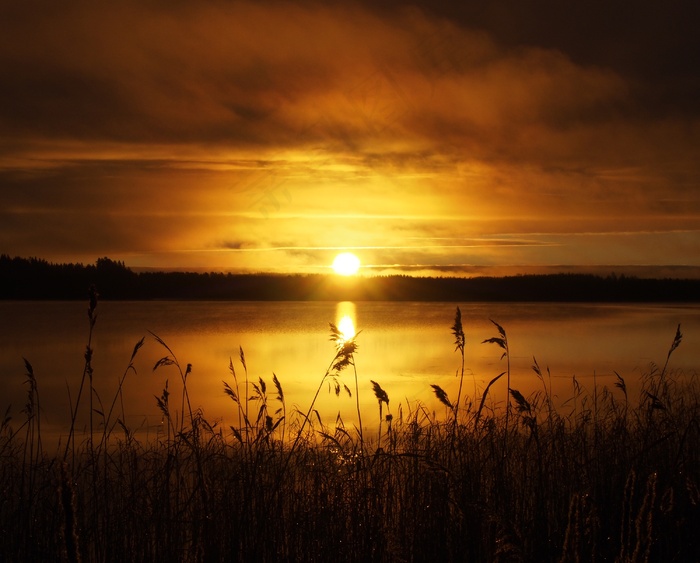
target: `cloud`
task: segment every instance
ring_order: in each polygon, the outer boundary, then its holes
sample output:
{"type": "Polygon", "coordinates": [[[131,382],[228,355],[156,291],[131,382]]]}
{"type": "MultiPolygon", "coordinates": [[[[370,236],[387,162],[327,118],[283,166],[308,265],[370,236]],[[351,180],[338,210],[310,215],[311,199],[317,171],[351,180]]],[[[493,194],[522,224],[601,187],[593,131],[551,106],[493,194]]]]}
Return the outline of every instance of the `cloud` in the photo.
{"type": "Polygon", "coordinates": [[[650,153],[668,162],[665,147],[680,148],[697,139],[697,129],[673,120],[656,125],[624,120],[625,109],[630,105],[633,85],[609,67],[578,64],[561,51],[535,46],[503,46],[490,35],[434,16],[428,8],[377,14],[358,4],[212,2],[168,5],[127,2],[118,5],[80,2],[59,13],[38,2],[11,10],[0,43],[2,65],[11,78],[0,93],[0,118],[5,139],[5,165],[22,156],[69,160],[133,157],[214,163],[254,155],[264,160],[283,153],[295,159],[324,156],[353,170],[383,169],[419,173],[459,162],[522,163],[571,167],[629,164],[650,153]]]}
{"type": "MultiPolygon", "coordinates": [[[[697,195],[699,126],[696,107],[683,101],[680,83],[697,92],[697,82],[684,61],[662,66],[653,55],[647,75],[635,57],[679,52],[698,43],[686,30],[684,10],[673,4],[659,21],[647,3],[630,15],[637,26],[600,19],[603,4],[593,3],[590,14],[552,4],[550,10],[530,11],[510,0],[481,8],[438,1],[385,10],[369,3],[273,2],[75,2],[60,8],[44,0],[3,6],[0,28],[0,67],[8,78],[0,92],[1,251],[26,254],[79,252],[182,259],[240,261],[243,249],[254,267],[264,267],[252,250],[278,248],[280,266],[301,267],[326,259],[327,249],[346,246],[375,248],[374,263],[395,263],[381,248],[401,248],[401,263],[444,265],[473,262],[550,263],[603,260],[608,247],[572,243],[565,235],[575,233],[686,229],[694,232],[700,225],[700,199],[697,195]],[[406,237],[481,241],[473,251],[411,249],[406,237]],[[666,76],[671,93],[655,81],[666,76]],[[681,25],[675,36],[669,22],[681,25]]],[[[639,238],[634,247],[616,249],[615,260],[664,260],[664,255],[639,238]]],[[[667,239],[678,246],[674,261],[695,250],[694,236],[667,239]]]]}
{"type": "Polygon", "coordinates": [[[63,13],[46,10],[20,11],[7,21],[1,42],[3,66],[12,78],[0,94],[4,131],[20,136],[101,141],[183,144],[221,144],[234,148],[291,148],[323,142],[338,152],[362,149],[380,140],[402,153],[407,143],[432,148],[436,134],[450,134],[447,121],[457,126],[460,138],[485,128],[507,128],[524,122],[577,115],[619,96],[620,84],[609,72],[579,68],[561,55],[537,49],[514,53],[498,49],[483,33],[470,32],[417,12],[382,19],[354,5],[224,3],[178,4],[166,9],[140,3],[90,4],[81,2],[63,13]],[[428,123],[441,127],[433,132],[428,123]]]}

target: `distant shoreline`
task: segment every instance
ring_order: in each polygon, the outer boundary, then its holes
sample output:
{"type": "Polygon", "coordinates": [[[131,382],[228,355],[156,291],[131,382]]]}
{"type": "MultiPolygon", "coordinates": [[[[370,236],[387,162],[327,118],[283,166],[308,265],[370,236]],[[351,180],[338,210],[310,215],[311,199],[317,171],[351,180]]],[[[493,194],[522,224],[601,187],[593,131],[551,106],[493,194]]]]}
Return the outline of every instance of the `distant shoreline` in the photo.
{"type": "Polygon", "coordinates": [[[87,297],[88,288],[94,285],[103,300],[294,301],[337,301],[512,302],[691,303],[700,302],[700,279],[654,279],[612,274],[604,277],[592,274],[534,274],[497,277],[416,277],[401,275],[369,277],[344,277],[328,274],[241,274],[143,271],[135,272],[122,263],[105,258],[98,259],[95,265],[69,264],[52,264],[40,259],[11,258],[4,254],[0,258],[0,278],[3,282],[0,291],[0,300],[81,300],[87,297]]]}

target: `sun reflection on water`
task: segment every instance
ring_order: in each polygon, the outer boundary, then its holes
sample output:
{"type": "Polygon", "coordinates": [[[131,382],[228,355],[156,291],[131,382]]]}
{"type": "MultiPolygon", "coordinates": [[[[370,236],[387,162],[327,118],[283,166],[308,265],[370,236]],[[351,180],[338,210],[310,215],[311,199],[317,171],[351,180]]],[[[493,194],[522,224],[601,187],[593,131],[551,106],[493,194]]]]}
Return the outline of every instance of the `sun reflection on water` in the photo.
{"type": "Polygon", "coordinates": [[[336,307],[336,325],[341,333],[344,340],[348,340],[354,338],[356,334],[355,323],[356,325],[356,307],[354,303],[349,301],[342,302],[339,302],[336,307]]]}

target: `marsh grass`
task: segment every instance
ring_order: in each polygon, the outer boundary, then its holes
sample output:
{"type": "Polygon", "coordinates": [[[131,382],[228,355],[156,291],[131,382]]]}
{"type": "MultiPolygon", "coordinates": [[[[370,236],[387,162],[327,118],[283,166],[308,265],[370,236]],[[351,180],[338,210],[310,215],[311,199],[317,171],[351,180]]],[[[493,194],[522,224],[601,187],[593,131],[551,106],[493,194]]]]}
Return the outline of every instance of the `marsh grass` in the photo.
{"type": "MultiPolygon", "coordinates": [[[[679,326],[662,367],[654,365],[642,376],[640,397],[628,397],[628,385],[619,374],[612,390],[598,386],[587,393],[574,377],[571,398],[555,410],[551,390],[551,374],[533,358],[533,374],[542,388],[528,396],[511,387],[508,367],[470,397],[463,395],[465,341],[458,309],[452,329],[460,356],[458,397],[453,403],[439,386],[432,387],[447,411],[439,417],[420,404],[398,404],[389,414],[389,392],[374,380],[371,391],[358,386],[355,358],[358,349],[355,339],[340,341],[330,327],[337,348],[307,409],[288,409],[280,379],[272,374],[274,393],[263,377],[250,377],[242,348],[223,385],[238,423],[227,428],[211,423],[191,405],[187,381],[196,372],[180,362],[164,340],[153,334],[148,341],[166,352],[153,369],[165,379],[162,394],[153,398],[163,420],[163,432],[145,441],[126,425],[121,393],[125,385],[138,385],[133,361],[145,341],[138,342],[105,413],[89,361],[96,303],[91,296],[85,371],[71,411],[71,429],[58,454],[47,453],[41,437],[40,375],[25,360],[27,401],[15,428],[9,409],[0,423],[0,561],[620,561],[700,561],[700,388],[696,374],[674,372],[671,355],[683,342],[679,326]],[[340,417],[327,426],[314,405],[323,388],[351,394],[339,373],[352,366],[356,401],[377,399],[379,416],[376,443],[359,428],[346,428],[340,417]],[[490,400],[491,389],[506,383],[509,400],[505,407],[490,400]],[[81,422],[79,407],[89,389],[91,399],[87,423],[81,422]]],[[[503,360],[510,354],[505,329],[495,322],[497,335],[483,342],[499,346],[503,360]]]]}

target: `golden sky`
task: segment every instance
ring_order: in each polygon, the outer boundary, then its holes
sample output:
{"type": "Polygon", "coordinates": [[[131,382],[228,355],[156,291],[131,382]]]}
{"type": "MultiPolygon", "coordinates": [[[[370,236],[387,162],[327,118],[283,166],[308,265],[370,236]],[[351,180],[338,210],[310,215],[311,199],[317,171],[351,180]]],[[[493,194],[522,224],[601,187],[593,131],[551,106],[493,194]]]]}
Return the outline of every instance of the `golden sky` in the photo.
{"type": "Polygon", "coordinates": [[[90,264],[103,255],[135,267],[288,272],[326,272],[336,253],[349,248],[361,258],[365,272],[458,275],[486,272],[548,271],[579,267],[608,271],[654,266],[656,272],[685,274],[700,269],[700,37],[696,30],[700,5],[695,1],[618,3],[594,0],[576,7],[553,1],[382,2],[272,1],[27,1],[0,6],[0,253],[90,264]]]}

